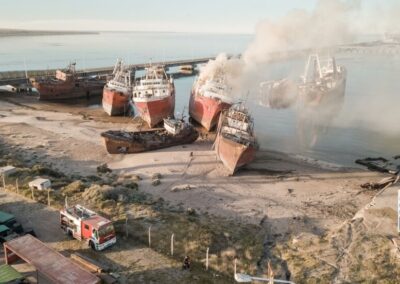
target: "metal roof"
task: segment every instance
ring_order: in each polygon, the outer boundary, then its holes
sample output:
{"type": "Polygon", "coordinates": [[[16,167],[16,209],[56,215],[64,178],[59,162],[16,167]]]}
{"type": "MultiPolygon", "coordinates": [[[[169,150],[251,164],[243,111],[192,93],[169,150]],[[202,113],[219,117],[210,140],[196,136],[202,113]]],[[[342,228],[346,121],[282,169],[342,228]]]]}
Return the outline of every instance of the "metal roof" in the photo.
{"type": "Polygon", "coordinates": [[[4,174],[7,175],[12,173],[16,171],[16,168],[12,166],[3,166],[5,167],[0,167],[0,176],[4,174]]]}
{"type": "Polygon", "coordinates": [[[8,213],[3,211],[0,211],[0,224],[2,224],[10,220],[15,218],[14,215],[8,213]]]}
{"type": "Polygon", "coordinates": [[[0,232],[9,231],[10,230],[9,227],[8,227],[5,225],[0,225],[0,232]]]}
{"type": "Polygon", "coordinates": [[[46,182],[51,182],[49,181],[51,180],[42,178],[38,178],[34,180],[30,182],[29,181],[29,185],[40,185],[46,182]]]}
{"type": "Polygon", "coordinates": [[[100,283],[100,279],[98,277],[83,269],[69,259],[65,257],[58,252],[52,249],[34,237],[28,234],[4,243],[5,251],[10,250],[19,256],[20,258],[34,266],[40,273],[50,280],[56,283],[63,283],[67,284],[72,283],[76,283],[95,284],[100,283]]]}

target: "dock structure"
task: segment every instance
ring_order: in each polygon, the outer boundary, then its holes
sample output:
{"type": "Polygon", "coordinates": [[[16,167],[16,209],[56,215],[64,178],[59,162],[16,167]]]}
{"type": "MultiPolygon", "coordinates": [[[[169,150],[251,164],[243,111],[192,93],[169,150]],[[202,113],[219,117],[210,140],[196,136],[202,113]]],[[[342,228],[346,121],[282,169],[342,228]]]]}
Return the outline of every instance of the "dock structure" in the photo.
{"type": "MultiPolygon", "coordinates": [[[[276,52],[271,52],[269,55],[269,61],[279,61],[307,56],[311,53],[323,53],[336,54],[340,53],[345,54],[349,53],[354,54],[374,54],[396,56],[400,55],[400,42],[394,42],[388,43],[381,41],[373,41],[371,42],[364,42],[349,44],[338,45],[313,49],[309,48],[304,49],[276,52]]],[[[14,86],[28,83],[28,79],[32,77],[53,77],[57,69],[48,69],[46,70],[26,70],[6,71],[0,72],[0,86],[10,85],[14,86]]],[[[171,67],[188,66],[192,66],[194,70],[195,65],[207,63],[210,60],[216,59],[214,57],[202,57],[204,58],[176,60],[159,62],[153,62],[152,65],[162,65],[167,69],[171,67]]],[[[107,67],[102,67],[82,69],[77,71],[78,76],[86,77],[93,76],[100,76],[105,77],[112,74],[115,66],[109,66],[107,67]]],[[[128,65],[128,69],[132,70],[142,70],[147,67],[150,63],[141,63],[128,65]]],[[[188,74],[184,74],[178,71],[169,74],[176,78],[183,76],[188,76],[188,74]]],[[[241,57],[241,54],[234,56],[230,55],[229,57],[241,57]]]]}
{"type": "MultiPolygon", "coordinates": [[[[54,76],[57,69],[48,69],[46,70],[28,70],[6,71],[0,72],[0,86],[11,85],[17,85],[27,83],[28,79],[32,77],[49,77],[54,76]]],[[[162,65],[167,68],[176,67],[184,65],[190,65],[194,67],[199,64],[207,63],[210,60],[215,59],[215,57],[202,57],[204,58],[191,59],[157,62],[152,62],[151,65],[162,65]]],[[[102,67],[82,69],[76,72],[78,76],[86,77],[95,76],[106,76],[111,75],[114,69],[114,66],[109,66],[107,67],[102,67]]],[[[149,63],[142,63],[138,64],[132,64],[127,66],[128,69],[133,70],[142,70],[149,66],[149,63]]]]}

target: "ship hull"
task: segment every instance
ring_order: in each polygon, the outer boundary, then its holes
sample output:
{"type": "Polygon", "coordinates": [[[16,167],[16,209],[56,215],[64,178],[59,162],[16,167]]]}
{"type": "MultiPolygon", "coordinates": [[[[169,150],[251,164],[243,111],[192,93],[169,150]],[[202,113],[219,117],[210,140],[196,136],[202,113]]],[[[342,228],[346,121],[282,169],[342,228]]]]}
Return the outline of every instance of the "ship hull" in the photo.
{"type": "Polygon", "coordinates": [[[231,104],[223,102],[219,100],[199,95],[192,92],[190,97],[189,106],[189,113],[190,117],[204,127],[208,131],[212,130],[218,122],[220,114],[221,114],[222,110],[227,109],[231,106],[231,104]]]}
{"type": "Polygon", "coordinates": [[[190,127],[176,135],[169,134],[166,130],[162,129],[149,130],[140,132],[141,138],[136,140],[132,137],[139,134],[133,132],[129,133],[125,132],[126,135],[120,135],[121,131],[111,131],[103,132],[101,135],[104,139],[105,146],[108,153],[113,154],[122,154],[137,153],[160,149],[180,145],[192,143],[198,139],[199,133],[192,127],[190,127]],[[143,134],[148,136],[144,138],[143,134]]]}
{"type": "Polygon", "coordinates": [[[127,113],[129,109],[129,95],[125,93],[111,89],[105,86],[103,90],[102,105],[105,112],[110,116],[112,116],[123,115],[127,113]]]}
{"type": "Polygon", "coordinates": [[[134,103],[137,110],[141,118],[151,127],[155,126],[162,122],[164,118],[173,117],[175,108],[175,93],[167,97],[160,99],[155,100],[153,99],[146,100],[140,99],[134,99],[134,103]]]}
{"type": "Polygon", "coordinates": [[[330,106],[338,103],[342,103],[342,101],[345,95],[346,81],[346,73],[344,73],[340,79],[336,82],[336,86],[330,89],[325,90],[321,90],[316,87],[314,88],[309,88],[301,89],[299,93],[304,105],[310,107],[330,106]]]}
{"type": "Polygon", "coordinates": [[[91,83],[83,82],[77,82],[72,84],[68,82],[64,83],[52,84],[43,83],[39,82],[31,83],[35,89],[36,88],[39,93],[39,100],[65,100],[69,99],[82,98],[84,97],[89,98],[92,96],[96,96],[101,95],[103,90],[104,82],[89,82],[91,83]]]}
{"type": "Polygon", "coordinates": [[[219,134],[216,139],[215,143],[215,147],[217,155],[232,176],[239,168],[251,163],[254,160],[257,149],[252,145],[247,146],[236,142],[226,138],[219,134]]]}

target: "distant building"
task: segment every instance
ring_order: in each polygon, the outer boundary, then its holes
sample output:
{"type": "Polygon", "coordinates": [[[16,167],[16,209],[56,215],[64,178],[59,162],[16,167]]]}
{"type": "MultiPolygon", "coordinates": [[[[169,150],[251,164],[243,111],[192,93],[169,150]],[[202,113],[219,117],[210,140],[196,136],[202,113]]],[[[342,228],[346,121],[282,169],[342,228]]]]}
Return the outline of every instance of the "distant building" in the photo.
{"type": "Polygon", "coordinates": [[[29,188],[33,189],[42,190],[49,189],[51,186],[51,181],[48,179],[38,178],[28,183],[29,187],[29,188]]]}

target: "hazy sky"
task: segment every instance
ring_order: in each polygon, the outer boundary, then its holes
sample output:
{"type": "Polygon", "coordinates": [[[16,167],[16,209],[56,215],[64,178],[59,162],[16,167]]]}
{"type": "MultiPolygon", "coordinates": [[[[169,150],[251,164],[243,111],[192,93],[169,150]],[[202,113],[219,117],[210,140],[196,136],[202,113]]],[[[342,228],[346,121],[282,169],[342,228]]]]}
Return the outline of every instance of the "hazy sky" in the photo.
{"type": "MultiPolygon", "coordinates": [[[[139,0],[40,0],[9,0],[2,1],[0,27],[7,28],[39,29],[54,30],[124,30],[163,31],[249,33],[253,32],[257,22],[264,19],[275,19],[284,15],[289,11],[295,9],[312,10],[318,0],[139,0]]],[[[397,0],[347,0],[351,1],[360,1],[367,4],[383,5],[397,0]]]]}

